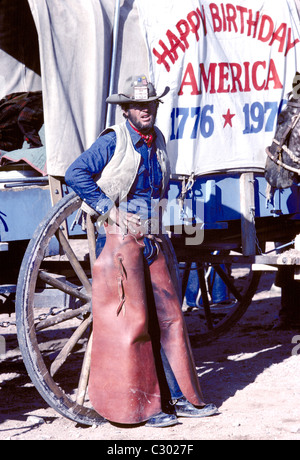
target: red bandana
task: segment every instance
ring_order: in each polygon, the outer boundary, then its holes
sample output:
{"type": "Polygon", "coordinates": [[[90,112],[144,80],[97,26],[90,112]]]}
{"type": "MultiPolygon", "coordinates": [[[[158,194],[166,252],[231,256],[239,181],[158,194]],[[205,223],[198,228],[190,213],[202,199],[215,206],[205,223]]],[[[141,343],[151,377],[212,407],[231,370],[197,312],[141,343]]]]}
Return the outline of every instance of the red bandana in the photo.
{"type": "Polygon", "coordinates": [[[153,140],[153,134],[149,134],[145,135],[141,133],[138,129],[133,126],[132,123],[130,123],[131,127],[138,133],[145,142],[149,148],[151,147],[153,140]]]}

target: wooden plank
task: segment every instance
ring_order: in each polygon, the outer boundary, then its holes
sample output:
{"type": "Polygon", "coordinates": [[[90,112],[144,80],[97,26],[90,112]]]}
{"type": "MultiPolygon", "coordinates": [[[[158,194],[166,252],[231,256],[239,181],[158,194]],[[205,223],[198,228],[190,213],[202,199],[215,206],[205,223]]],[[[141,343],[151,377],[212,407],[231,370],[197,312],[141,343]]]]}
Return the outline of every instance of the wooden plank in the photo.
{"type": "Polygon", "coordinates": [[[86,290],[87,295],[91,295],[91,284],[85,272],[77,258],[73,250],[63,232],[59,229],[58,229],[55,234],[64,251],[76,274],[79,279],[86,290]]]}
{"type": "MultiPolygon", "coordinates": [[[[299,255],[300,253],[300,234],[297,234],[295,238],[295,242],[294,246],[296,251],[299,251],[299,255]]],[[[300,279],[300,267],[295,267],[294,275],[294,279],[299,281],[300,279]]]]}
{"type": "Polygon", "coordinates": [[[96,260],[96,238],[94,226],[90,216],[87,213],[86,217],[87,235],[88,240],[88,244],[90,259],[91,271],[92,271],[94,264],[96,260]]]}
{"type": "Polygon", "coordinates": [[[87,346],[82,367],[77,393],[76,403],[80,405],[84,404],[85,397],[88,385],[89,376],[90,372],[91,357],[92,345],[92,339],[93,333],[91,333],[87,346]]]}
{"type": "Polygon", "coordinates": [[[92,315],[89,315],[80,325],[66,343],[58,355],[52,363],[50,369],[50,375],[53,377],[58,370],[65,362],[69,354],[77,343],[85,331],[92,321],[92,315]]]}
{"type": "Polygon", "coordinates": [[[256,252],[256,233],[254,215],[255,217],[255,207],[254,184],[254,173],[243,173],[240,177],[240,200],[241,222],[241,228],[242,242],[243,254],[247,256],[250,255],[254,255],[256,252]]]}
{"type": "Polygon", "coordinates": [[[62,180],[53,176],[49,176],[49,181],[50,191],[52,206],[53,206],[63,197],[62,184],[62,180]]]}
{"type": "Polygon", "coordinates": [[[255,271],[278,271],[278,267],[276,267],[272,265],[262,264],[252,264],[252,270],[255,271]]]}
{"type": "Polygon", "coordinates": [[[71,283],[67,283],[56,278],[54,274],[47,273],[41,270],[38,275],[40,279],[41,279],[46,283],[55,288],[56,288],[65,293],[81,300],[86,303],[89,303],[91,299],[90,296],[87,295],[80,291],[75,285],[71,285],[71,283]]]}

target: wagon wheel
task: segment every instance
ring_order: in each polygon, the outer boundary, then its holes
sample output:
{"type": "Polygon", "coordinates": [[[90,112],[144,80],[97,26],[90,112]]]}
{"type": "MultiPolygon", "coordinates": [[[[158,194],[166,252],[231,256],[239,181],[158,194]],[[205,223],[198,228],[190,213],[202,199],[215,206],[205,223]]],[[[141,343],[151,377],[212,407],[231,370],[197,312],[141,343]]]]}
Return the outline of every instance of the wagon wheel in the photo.
{"type": "Polygon", "coordinates": [[[191,262],[185,262],[183,276],[183,295],[187,293],[187,284],[191,270],[195,270],[199,289],[195,308],[187,306],[185,316],[191,316],[189,331],[192,341],[199,343],[206,343],[228,332],[241,318],[248,308],[257,289],[262,272],[252,270],[251,262],[237,263],[233,256],[232,263],[228,263],[230,256],[225,256],[222,262],[222,255],[218,256],[218,262],[214,262],[215,256],[211,255],[210,262],[196,262],[192,264],[191,262]],[[219,285],[219,291],[214,293],[216,278],[219,285]],[[213,299],[215,294],[218,299],[213,299]]]}
{"type": "Polygon", "coordinates": [[[92,330],[91,295],[91,265],[95,259],[95,230],[90,218],[86,219],[88,239],[73,239],[65,237],[65,229],[74,218],[82,202],[73,192],[61,200],[40,224],[28,246],[20,269],[16,297],[16,312],[18,341],[26,369],[36,388],[49,405],[68,418],[85,425],[100,424],[104,420],[92,409],[87,396],[87,387],[92,330]],[[89,246],[90,257],[77,256],[73,248],[75,240],[77,247],[89,246]],[[47,256],[50,245],[60,242],[60,256],[52,257],[47,256]]]}
{"type": "MultiPolygon", "coordinates": [[[[16,297],[16,312],[18,341],[26,369],[34,385],[46,402],[62,415],[81,424],[90,425],[103,423],[104,419],[94,411],[88,399],[88,384],[92,329],[91,296],[91,267],[95,259],[95,229],[89,217],[85,215],[87,224],[87,238],[75,239],[65,237],[65,230],[74,222],[82,201],[72,192],[64,198],[55,206],[40,224],[28,246],[20,269],[16,297]],[[60,256],[48,257],[50,245],[60,242],[60,256]],[[77,251],[84,246],[83,254],[89,251],[89,256],[82,257],[77,251]]],[[[173,262],[174,253],[167,237],[162,240],[173,276],[178,276],[176,266],[173,262]]]]}

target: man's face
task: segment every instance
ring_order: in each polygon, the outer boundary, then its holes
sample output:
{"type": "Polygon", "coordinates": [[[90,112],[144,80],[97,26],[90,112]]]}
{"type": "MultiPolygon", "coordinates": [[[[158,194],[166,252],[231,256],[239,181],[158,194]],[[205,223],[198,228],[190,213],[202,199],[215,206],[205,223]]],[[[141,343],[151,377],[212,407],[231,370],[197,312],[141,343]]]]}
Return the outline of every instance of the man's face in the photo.
{"type": "Polygon", "coordinates": [[[139,102],[128,104],[128,107],[123,111],[128,119],[141,133],[145,134],[149,133],[152,129],[155,123],[158,105],[158,101],[147,102],[141,103],[139,102]]]}

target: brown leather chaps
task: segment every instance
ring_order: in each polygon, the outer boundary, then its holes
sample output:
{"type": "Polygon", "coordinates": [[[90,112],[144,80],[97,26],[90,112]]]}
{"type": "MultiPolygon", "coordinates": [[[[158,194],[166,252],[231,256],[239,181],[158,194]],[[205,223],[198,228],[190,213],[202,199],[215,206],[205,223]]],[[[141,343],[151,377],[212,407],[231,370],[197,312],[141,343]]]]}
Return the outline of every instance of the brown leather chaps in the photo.
{"type": "Polygon", "coordinates": [[[138,236],[129,234],[124,237],[116,226],[106,225],[106,243],[94,266],[92,292],[93,324],[93,336],[91,366],[89,384],[89,396],[94,409],[105,418],[115,423],[134,424],[142,422],[161,411],[161,370],[154,352],[161,344],[182,392],[191,403],[198,406],[204,405],[203,399],[197,376],[180,303],[170,277],[164,255],[160,249],[158,256],[150,266],[144,261],[143,252],[144,246],[142,234],[138,236]],[[145,282],[150,275],[151,283],[145,282]],[[156,322],[152,320],[154,310],[156,322]],[[150,297],[148,283],[152,291],[150,297]]]}

